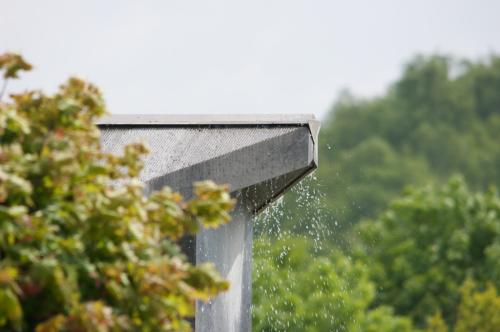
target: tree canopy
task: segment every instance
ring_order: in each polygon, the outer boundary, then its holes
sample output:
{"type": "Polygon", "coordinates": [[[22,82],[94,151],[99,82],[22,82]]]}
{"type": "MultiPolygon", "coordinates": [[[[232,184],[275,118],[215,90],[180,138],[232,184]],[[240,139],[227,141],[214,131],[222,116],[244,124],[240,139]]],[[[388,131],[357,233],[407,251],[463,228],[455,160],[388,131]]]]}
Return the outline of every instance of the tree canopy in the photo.
{"type": "MultiPolygon", "coordinates": [[[[500,287],[500,198],[495,190],[480,194],[475,194],[469,191],[461,179],[454,179],[441,188],[429,187],[409,190],[400,198],[394,201],[388,209],[375,220],[366,220],[356,226],[355,233],[358,238],[355,256],[370,264],[371,279],[377,286],[376,303],[392,306],[397,314],[410,316],[417,325],[424,326],[428,317],[439,312],[450,326],[454,326],[461,313],[457,309],[464,292],[461,287],[471,279],[480,290],[490,286],[492,292],[500,287]]],[[[473,288],[467,287],[466,295],[471,293],[473,288]]],[[[466,302],[471,300],[466,296],[466,302]]]]}
{"type": "Polygon", "coordinates": [[[369,99],[357,98],[345,92],[341,95],[324,122],[320,135],[321,161],[318,176],[328,198],[327,203],[333,218],[337,220],[346,228],[364,218],[372,218],[382,211],[390,200],[395,197],[408,185],[425,185],[430,182],[445,184],[452,174],[462,174],[469,186],[477,190],[483,190],[492,185],[500,185],[500,104],[500,57],[492,56],[486,60],[473,62],[442,56],[417,56],[405,66],[402,77],[393,84],[385,95],[369,99]]]}
{"type": "Polygon", "coordinates": [[[257,241],[254,251],[254,290],[254,330],[259,331],[355,331],[410,332],[412,327],[410,319],[393,315],[392,309],[387,306],[381,306],[373,310],[370,309],[376,290],[375,285],[369,278],[369,270],[367,265],[360,261],[353,261],[339,251],[316,253],[310,241],[301,237],[285,237],[277,241],[266,238],[262,238],[257,241]],[[311,255],[316,255],[316,259],[311,259],[311,255]]]}
{"type": "Polygon", "coordinates": [[[497,316],[500,284],[500,201],[495,189],[500,183],[500,57],[494,55],[477,61],[460,60],[452,57],[432,55],[414,57],[404,68],[402,74],[383,95],[373,98],[358,98],[347,92],[342,93],[324,121],[320,135],[320,163],[316,181],[287,195],[279,208],[284,210],[261,217],[256,228],[263,238],[257,242],[255,295],[257,330],[284,331],[288,325],[297,330],[325,330],[372,331],[390,331],[393,326],[400,330],[447,332],[452,331],[499,331],[500,327],[497,316]],[[363,293],[361,305],[355,306],[360,289],[374,289],[363,293]],[[324,285],[323,273],[326,269],[331,277],[324,285]],[[318,312],[329,312],[329,317],[313,316],[318,312]],[[268,281],[282,279],[278,286],[268,281]]]}
{"type": "Polygon", "coordinates": [[[255,242],[254,257],[254,330],[259,331],[368,331],[389,332],[396,331],[457,332],[468,331],[489,332],[500,330],[500,323],[497,312],[500,308],[500,295],[496,292],[500,287],[500,198],[494,189],[481,194],[471,192],[459,177],[442,186],[431,186],[409,189],[375,219],[364,220],[356,225],[351,233],[352,248],[347,252],[327,246],[318,250],[310,237],[286,234],[276,237],[262,236],[255,242]]]}

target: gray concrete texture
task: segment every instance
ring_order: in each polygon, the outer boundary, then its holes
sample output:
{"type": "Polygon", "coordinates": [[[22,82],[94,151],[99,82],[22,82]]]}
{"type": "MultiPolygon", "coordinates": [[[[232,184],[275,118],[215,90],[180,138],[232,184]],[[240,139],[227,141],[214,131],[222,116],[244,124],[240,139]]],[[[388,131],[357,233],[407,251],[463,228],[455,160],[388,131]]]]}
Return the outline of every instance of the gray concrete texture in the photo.
{"type": "Polygon", "coordinates": [[[317,138],[319,123],[311,116],[270,116],[112,116],[100,122],[102,146],[105,151],[121,155],[125,144],[144,141],[152,151],[144,160],[145,166],[140,179],[145,182],[148,193],[168,185],[188,198],[192,195],[192,182],[209,179],[221,184],[229,184],[232,195],[237,198],[238,204],[231,223],[214,230],[203,229],[196,237],[183,239],[181,246],[192,262],[199,263],[209,261],[213,262],[222,275],[231,282],[230,290],[207,303],[197,303],[195,330],[204,332],[227,331],[251,331],[252,217],[317,167],[317,138]]]}

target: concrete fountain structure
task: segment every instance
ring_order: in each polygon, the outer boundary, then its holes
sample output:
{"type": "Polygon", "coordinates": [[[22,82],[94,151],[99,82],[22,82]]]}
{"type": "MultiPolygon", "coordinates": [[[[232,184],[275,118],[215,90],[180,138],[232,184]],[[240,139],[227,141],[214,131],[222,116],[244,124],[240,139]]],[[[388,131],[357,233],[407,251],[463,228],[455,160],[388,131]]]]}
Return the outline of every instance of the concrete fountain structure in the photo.
{"type": "Polygon", "coordinates": [[[140,140],[148,142],[151,152],[146,159],[141,179],[146,185],[146,190],[150,192],[167,185],[180,192],[187,198],[192,194],[192,182],[209,179],[221,184],[226,183],[230,185],[232,195],[238,200],[232,222],[215,230],[204,229],[195,237],[184,239],[181,244],[183,250],[193,263],[212,261],[223,276],[230,281],[231,289],[208,303],[197,303],[195,322],[195,331],[213,332],[251,331],[252,219],[256,215],[317,167],[317,140],[319,129],[319,122],[309,115],[195,116],[157,115],[113,115],[98,122],[102,135],[101,141],[105,151],[120,154],[123,150],[123,146],[140,140]]]}

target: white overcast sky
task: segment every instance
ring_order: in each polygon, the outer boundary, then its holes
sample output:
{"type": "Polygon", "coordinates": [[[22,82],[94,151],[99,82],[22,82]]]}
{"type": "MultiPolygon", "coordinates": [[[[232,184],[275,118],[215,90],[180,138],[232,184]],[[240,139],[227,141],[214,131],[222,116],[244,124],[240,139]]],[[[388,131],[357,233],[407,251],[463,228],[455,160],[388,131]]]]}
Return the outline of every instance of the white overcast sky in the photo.
{"type": "Polygon", "coordinates": [[[20,52],[37,67],[35,71],[22,77],[24,81],[10,85],[10,91],[27,88],[40,88],[51,92],[70,75],[77,75],[91,80],[103,89],[110,113],[200,114],[217,113],[313,113],[321,117],[330,107],[341,89],[347,88],[357,95],[372,96],[381,93],[399,75],[402,65],[415,54],[437,52],[472,58],[476,58],[500,51],[500,0],[397,0],[375,1],[255,0],[249,1],[227,0],[158,0],[154,1],[138,0],[0,0],[0,52],[7,50],[20,52]]]}

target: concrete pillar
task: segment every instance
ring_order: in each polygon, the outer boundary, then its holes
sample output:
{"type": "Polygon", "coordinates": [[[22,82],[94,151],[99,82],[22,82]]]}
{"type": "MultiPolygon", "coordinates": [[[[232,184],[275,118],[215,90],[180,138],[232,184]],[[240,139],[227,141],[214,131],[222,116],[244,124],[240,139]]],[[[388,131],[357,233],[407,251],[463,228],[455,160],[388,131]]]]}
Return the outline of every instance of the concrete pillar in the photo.
{"type": "Polygon", "coordinates": [[[196,242],[196,262],[214,262],[218,270],[231,284],[229,291],[206,303],[201,302],[197,303],[197,312],[195,322],[196,332],[226,331],[251,331],[252,248],[252,217],[243,202],[239,202],[237,207],[233,214],[233,221],[217,229],[204,230],[197,235],[196,242]]]}

